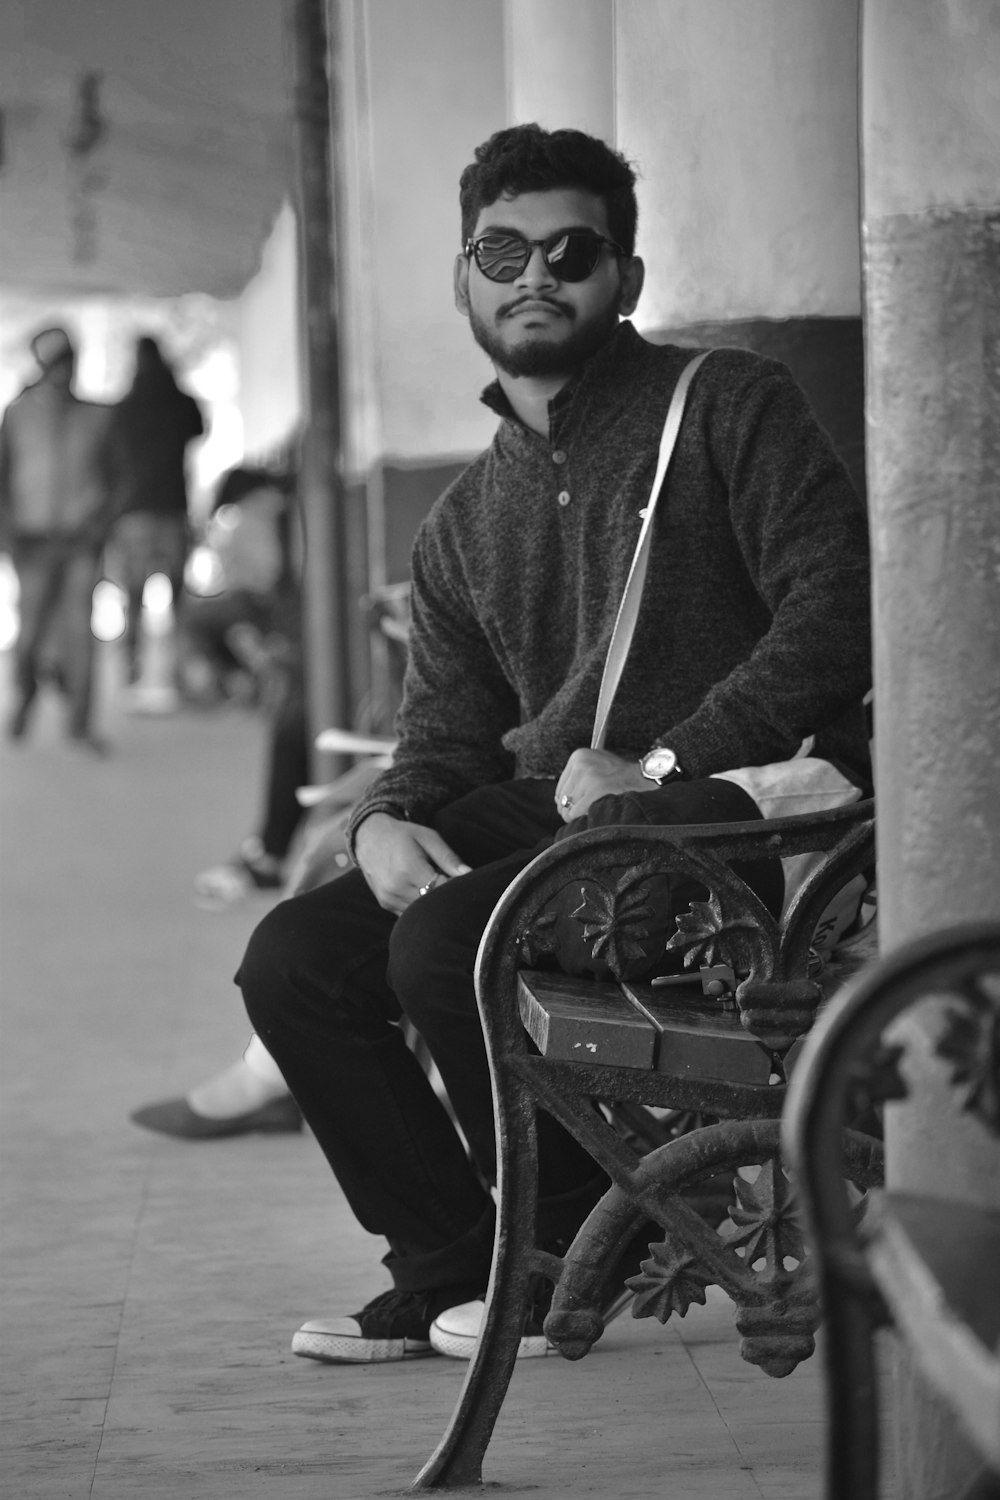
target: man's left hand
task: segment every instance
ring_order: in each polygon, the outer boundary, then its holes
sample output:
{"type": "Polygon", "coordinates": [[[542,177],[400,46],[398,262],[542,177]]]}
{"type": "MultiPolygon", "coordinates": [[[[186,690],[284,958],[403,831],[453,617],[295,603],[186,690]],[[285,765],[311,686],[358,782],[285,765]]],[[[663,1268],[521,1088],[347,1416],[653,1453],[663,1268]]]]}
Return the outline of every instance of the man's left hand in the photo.
{"type": "Polygon", "coordinates": [[[624,759],[604,750],[578,749],[571,754],[556,786],[555,799],[558,813],[567,823],[584,815],[596,800],[606,795],[631,791],[650,791],[655,784],[643,776],[637,761],[624,759]]]}

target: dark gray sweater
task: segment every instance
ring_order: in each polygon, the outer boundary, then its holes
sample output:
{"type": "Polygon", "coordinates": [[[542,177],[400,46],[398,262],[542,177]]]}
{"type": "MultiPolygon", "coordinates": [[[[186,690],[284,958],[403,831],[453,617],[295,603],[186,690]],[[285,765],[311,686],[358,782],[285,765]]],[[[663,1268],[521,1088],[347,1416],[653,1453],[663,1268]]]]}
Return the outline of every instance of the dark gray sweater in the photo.
{"type": "MultiPolygon", "coordinates": [[[[675,382],[693,350],[648,343],[626,322],[552,405],[549,441],[519,423],[496,384],[482,398],[503,417],[493,442],[441,496],[417,534],[413,554],[410,652],[394,762],[355,810],[351,828],[376,809],[419,820],[478,785],[515,777],[558,777],[571,751],[589,744],[603,663],[651,485],[662,426],[675,382]]],[[[862,698],[870,683],[869,560],[865,510],[799,388],[784,365],[743,350],[715,350],[695,379],[658,512],[639,621],[609,723],[606,749],[632,758],[657,743],[671,746],[691,776],[789,758],[807,735],[860,781],[869,773],[862,698]]]]}

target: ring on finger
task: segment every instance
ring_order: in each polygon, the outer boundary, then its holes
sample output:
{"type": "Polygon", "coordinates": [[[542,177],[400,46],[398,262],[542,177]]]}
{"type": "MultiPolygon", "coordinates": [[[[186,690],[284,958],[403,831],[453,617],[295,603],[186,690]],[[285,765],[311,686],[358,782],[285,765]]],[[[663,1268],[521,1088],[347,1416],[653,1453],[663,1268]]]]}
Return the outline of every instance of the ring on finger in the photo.
{"type": "Polygon", "coordinates": [[[435,881],[433,879],[426,884],[419,887],[418,893],[421,898],[434,888],[435,881]]]}
{"type": "Polygon", "coordinates": [[[573,805],[573,798],[567,794],[563,794],[559,799],[559,807],[566,811],[570,811],[573,805]]]}

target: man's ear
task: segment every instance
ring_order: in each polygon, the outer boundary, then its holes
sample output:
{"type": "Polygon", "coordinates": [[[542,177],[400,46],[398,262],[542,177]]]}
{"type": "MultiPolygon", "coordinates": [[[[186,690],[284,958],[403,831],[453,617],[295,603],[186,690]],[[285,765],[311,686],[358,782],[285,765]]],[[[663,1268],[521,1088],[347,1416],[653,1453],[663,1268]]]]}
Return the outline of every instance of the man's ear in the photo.
{"type": "Polygon", "coordinates": [[[461,253],[455,258],[453,277],[455,305],[460,313],[467,317],[469,316],[469,298],[468,293],[469,271],[469,262],[467,257],[461,253]]]}
{"type": "Polygon", "coordinates": [[[621,262],[621,287],[618,310],[621,316],[628,317],[635,309],[640,298],[644,282],[645,272],[644,263],[640,257],[635,256],[621,262]]]}

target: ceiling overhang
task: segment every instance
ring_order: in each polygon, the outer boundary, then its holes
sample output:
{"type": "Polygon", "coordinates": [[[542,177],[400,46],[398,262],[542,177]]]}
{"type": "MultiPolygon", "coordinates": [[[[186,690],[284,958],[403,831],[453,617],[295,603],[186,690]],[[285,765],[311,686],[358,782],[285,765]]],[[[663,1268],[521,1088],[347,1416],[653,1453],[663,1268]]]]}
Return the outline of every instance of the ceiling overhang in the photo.
{"type": "Polygon", "coordinates": [[[36,293],[171,296],[197,292],[223,298],[237,296],[258,267],[260,250],[289,184],[288,80],[282,0],[52,0],[0,0],[0,103],[3,155],[0,164],[0,285],[36,293]]]}

